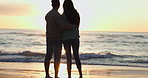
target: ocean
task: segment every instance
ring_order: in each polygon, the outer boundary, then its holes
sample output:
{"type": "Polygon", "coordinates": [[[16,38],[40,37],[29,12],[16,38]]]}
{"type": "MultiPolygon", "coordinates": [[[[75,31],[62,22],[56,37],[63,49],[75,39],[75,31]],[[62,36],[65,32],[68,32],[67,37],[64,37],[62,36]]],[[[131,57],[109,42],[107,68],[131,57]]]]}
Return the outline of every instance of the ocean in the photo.
{"type": "MultiPolygon", "coordinates": [[[[148,32],[106,32],[96,31],[92,32],[86,31],[81,31],[80,34],[80,52],[79,54],[82,64],[91,65],[101,65],[118,66],[122,66],[141,67],[148,67],[148,32]]],[[[37,30],[17,29],[0,29],[0,62],[10,62],[33,63],[31,62],[38,63],[43,63],[46,51],[46,37],[45,30],[37,30]]],[[[66,58],[64,48],[62,51],[62,56],[61,63],[66,63],[66,58]]],[[[75,63],[74,59],[73,58],[73,63],[75,63]]],[[[53,62],[53,58],[52,61],[50,62],[53,62]]]]}

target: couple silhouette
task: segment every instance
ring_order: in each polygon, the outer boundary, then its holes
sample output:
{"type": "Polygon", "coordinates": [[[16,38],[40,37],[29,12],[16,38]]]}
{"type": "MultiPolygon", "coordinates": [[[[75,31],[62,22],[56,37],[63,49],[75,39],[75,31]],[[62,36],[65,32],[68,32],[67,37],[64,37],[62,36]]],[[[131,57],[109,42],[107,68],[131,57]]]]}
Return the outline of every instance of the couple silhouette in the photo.
{"type": "Polygon", "coordinates": [[[66,52],[67,62],[67,64],[68,78],[71,78],[71,72],[72,58],[71,47],[72,49],[73,55],[78,69],[80,78],[82,78],[81,61],[80,63],[79,54],[79,43],[80,45],[79,36],[79,30],[80,18],[79,14],[76,9],[75,9],[72,1],[70,0],[65,0],[63,4],[63,11],[64,11],[62,15],[60,15],[60,13],[58,11],[60,4],[59,0],[53,0],[51,1],[53,9],[47,13],[45,17],[46,23],[46,54],[44,64],[46,75],[46,77],[44,78],[52,78],[49,74],[50,61],[53,55],[54,55],[54,62],[55,78],[59,78],[58,75],[60,63],[62,47],[62,43],[64,46],[64,48],[66,52]]]}

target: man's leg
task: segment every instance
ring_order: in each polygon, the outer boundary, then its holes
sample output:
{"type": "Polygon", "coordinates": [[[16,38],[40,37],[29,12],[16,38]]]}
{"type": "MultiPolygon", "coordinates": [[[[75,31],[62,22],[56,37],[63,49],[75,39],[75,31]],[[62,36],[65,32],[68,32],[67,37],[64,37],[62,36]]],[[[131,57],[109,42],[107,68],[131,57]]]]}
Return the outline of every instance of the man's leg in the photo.
{"type": "Polygon", "coordinates": [[[53,53],[53,51],[52,44],[50,40],[47,40],[46,46],[47,44],[46,49],[46,54],[44,64],[46,76],[45,78],[51,78],[53,77],[50,77],[49,72],[50,61],[52,57],[53,53]]]}
{"type": "Polygon", "coordinates": [[[62,44],[61,40],[54,40],[53,43],[54,57],[54,64],[55,74],[55,78],[58,78],[58,75],[60,63],[61,56],[62,44]]]}

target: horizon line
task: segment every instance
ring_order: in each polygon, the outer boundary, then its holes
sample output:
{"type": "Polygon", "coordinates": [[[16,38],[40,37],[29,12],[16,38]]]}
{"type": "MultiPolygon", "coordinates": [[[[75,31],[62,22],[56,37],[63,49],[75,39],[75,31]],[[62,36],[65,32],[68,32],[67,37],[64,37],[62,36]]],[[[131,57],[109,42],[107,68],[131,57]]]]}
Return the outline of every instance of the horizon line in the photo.
{"type": "MultiPolygon", "coordinates": [[[[148,33],[148,31],[117,31],[119,30],[113,31],[105,31],[93,30],[80,30],[80,32],[135,32],[139,33],[137,32],[142,33],[148,33]]],[[[45,29],[36,29],[24,28],[0,28],[1,29],[8,29],[12,30],[10,29],[17,30],[47,30],[45,29]]]]}

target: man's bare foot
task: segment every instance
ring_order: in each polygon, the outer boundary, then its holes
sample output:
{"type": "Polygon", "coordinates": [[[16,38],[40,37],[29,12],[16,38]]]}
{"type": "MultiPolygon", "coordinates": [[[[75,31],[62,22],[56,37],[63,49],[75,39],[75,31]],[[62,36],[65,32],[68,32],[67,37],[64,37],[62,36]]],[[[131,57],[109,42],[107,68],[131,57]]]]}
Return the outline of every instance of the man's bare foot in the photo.
{"type": "Polygon", "coordinates": [[[52,78],[54,77],[48,76],[44,77],[47,78],[52,78]]]}

